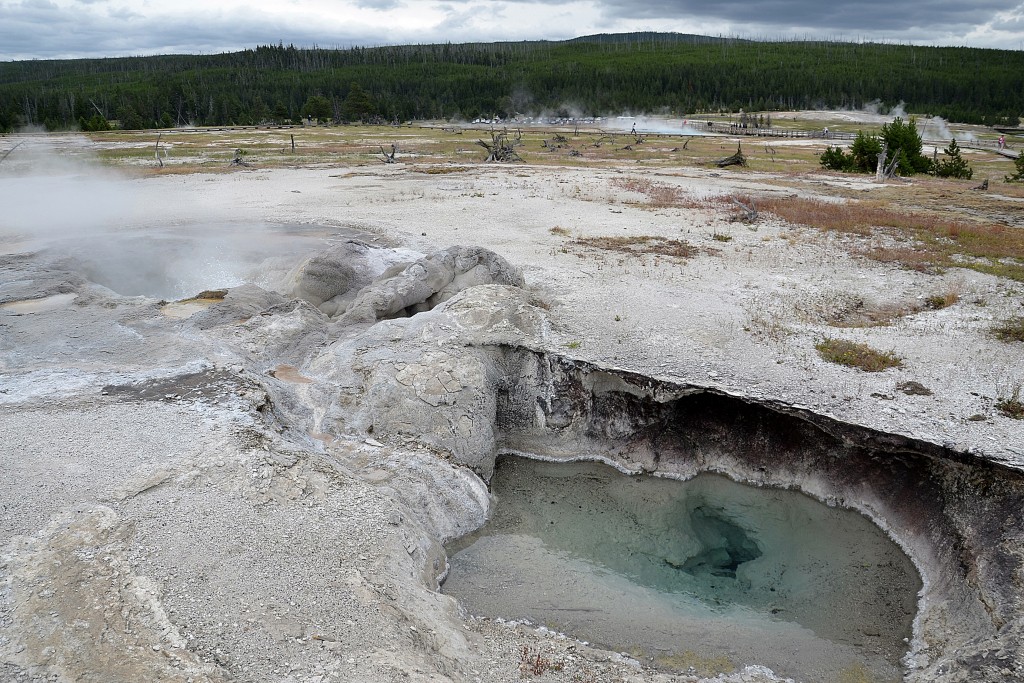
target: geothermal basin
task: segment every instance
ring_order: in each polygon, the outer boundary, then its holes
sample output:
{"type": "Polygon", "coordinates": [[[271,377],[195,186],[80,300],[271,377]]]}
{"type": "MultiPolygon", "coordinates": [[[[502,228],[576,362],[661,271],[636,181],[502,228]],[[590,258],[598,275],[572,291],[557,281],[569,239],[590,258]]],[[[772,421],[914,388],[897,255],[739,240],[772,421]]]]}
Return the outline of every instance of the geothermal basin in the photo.
{"type": "MultiPolygon", "coordinates": [[[[0,168],[0,351],[0,681],[228,683],[523,683],[780,683],[1003,683],[1024,678],[1024,425],[996,409],[1023,379],[1024,347],[993,338],[991,324],[1020,314],[1020,283],[960,267],[929,273],[867,258],[872,248],[902,245],[894,236],[825,233],[763,213],[754,226],[733,222],[710,197],[799,195],[831,202],[963,196],[924,178],[910,188],[793,169],[764,157],[759,170],[695,166],[670,155],[698,153],[711,160],[734,152],[734,138],[658,142],[627,159],[505,166],[470,163],[472,143],[448,160],[415,156],[387,165],[339,148],[277,164],[288,137],[242,169],[178,152],[179,165],[109,174],[76,171],[51,185],[19,180],[21,147],[0,168]],[[825,361],[814,345],[835,336],[894,352],[903,364],[875,374],[825,361]],[[902,315],[886,324],[849,328],[849,312],[884,310],[902,315]],[[960,298],[939,311],[915,303],[948,291],[960,298]],[[662,195],[696,199],[667,206],[646,200],[647,182],[662,195]],[[660,250],[675,239],[693,250],[660,250]]],[[[995,183],[969,209],[1014,216],[1020,203],[995,183]]],[[[442,131],[350,128],[302,135],[410,136],[403,145],[442,131]]],[[[165,133],[165,143],[220,145],[235,133],[165,133]]],[[[73,156],[92,149],[59,136],[44,137],[73,156]]]]}

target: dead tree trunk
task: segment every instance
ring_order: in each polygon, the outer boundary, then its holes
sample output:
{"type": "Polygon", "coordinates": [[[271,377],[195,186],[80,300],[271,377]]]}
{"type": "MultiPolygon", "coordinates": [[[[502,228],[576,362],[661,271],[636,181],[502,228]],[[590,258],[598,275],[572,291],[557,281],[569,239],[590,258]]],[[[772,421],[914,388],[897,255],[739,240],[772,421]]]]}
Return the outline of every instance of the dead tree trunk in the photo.
{"type": "Polygon", "coordinates": [[[389,154],[384,150],[383,146],[380,146],[380,150],[383,157],[383,161],[387,164],[391,164],[396,163],[396,157],[397,149],[396,145],[392,142],[391,149],[391,153],[389,154]]]}
{"type": "Polygon", "coordinates": [[[883,175],[885,168],[888,148],[887,143],[883,143],[882,148],[877,158],[876,176],[876,180],[882,180],[884,176],[883,175]]]}
{"type": "Polygon", "coordinates": [[[719,160],[715,163],[718,167],[722,168],[733,165],[747,166],[747,161],[741,150],[741,144],[738,142],[737,152],[730,156],[719,160]]]}

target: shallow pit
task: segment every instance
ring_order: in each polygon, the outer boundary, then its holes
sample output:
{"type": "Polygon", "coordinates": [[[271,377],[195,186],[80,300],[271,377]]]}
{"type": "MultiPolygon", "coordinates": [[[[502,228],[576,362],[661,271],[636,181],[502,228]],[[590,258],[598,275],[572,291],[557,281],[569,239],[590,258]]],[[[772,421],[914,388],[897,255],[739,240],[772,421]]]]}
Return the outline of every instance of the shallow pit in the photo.
{"type": "Polygon", "coordinates": [[[758,663],[797,680],[829,681],[863,673],[875,681],[900,681],[902,676],[901,658],[907,651],[921,580],[909,558],[876,525],[856,512],[827,506],[799,492],[748,486],[706,473],[686,482],[648,476],[627,476],[601,463],[550,463],[509,457],[499,459],[492,482],[495,501],[492,518],[484,528],[448,547],[451,567],[442,590],[458,598],[471,614],[529,620],[618,651],[625,651],[667,669],[715,662],[720,669],[758,663]]]}
{"type": "Polygon", "coordinates": [[[0,313],[15,315],[22,315],[43,313],[64,308],[72,303],[77,297],[77,293],[63,293],[39,298],[8,302],[0,305],[0,313]]]}

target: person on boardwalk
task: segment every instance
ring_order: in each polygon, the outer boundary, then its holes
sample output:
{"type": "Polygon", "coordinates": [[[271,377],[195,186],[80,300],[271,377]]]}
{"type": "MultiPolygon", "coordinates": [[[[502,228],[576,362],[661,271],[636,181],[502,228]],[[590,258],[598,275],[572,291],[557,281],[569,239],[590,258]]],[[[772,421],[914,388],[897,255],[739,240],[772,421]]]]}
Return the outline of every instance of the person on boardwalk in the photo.
{"type": "Polygon", "coordinates": [[[998,139],[998,149],[1000,150],[1004,150],[1005,148],[1005,135],[1001,135],[998,139]]]}

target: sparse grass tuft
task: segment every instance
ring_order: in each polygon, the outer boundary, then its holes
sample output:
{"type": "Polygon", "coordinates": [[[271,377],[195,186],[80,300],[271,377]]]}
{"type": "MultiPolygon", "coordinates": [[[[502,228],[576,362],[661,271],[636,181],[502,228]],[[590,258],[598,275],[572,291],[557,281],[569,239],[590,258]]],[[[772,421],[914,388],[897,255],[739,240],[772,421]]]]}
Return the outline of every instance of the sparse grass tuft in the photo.
{"type": "Polygon", "coordinates": [[[570,236],[570,231],[566,228],[557,225],[549,229],[549,233],[553,235],[560,236],[570,236]]]}
{"type": "Polygon", "coordinates": [[[992,328],[992,332],[996,338],[1006,342],[1017,341],[1024,342],[1024,316],[1015,316],[1006,320],[992,328]]]}
{"type": "Polygon", "coordinates": [[[944,292],[927,296],[924,300],[924,307],[930,310],[940,310],[953,305],[959,301],[960,296],[958,291],[951,289],[944,292]]]}
{"type": "Polygon", "coordinates": [[[879,351],[867,345],[833,338],[826,338],[814,345],[824,360],[846,366],[860,369],[867,372],[877,372],[894,367],[901,367],[903,363],[901,359],[892,352],[885,352],[879,351]]]}
{"type": "Polygon", "coordinates": [[[1013,419],[1024,420],[1024,403],[1021,399],[1022,386],[1018,384],[1013,387],[1010,396],[1001,398],[995,402],[995,407],[1005,416],[1013,419]]]}
{"type": "Polygon", "coordinates": [[[733,237],[729,235],[721,233],[715,232],[712,235],[712,239],[721,242],[727,242],[732,241],[733,237]]]}
{"type": "Polygon", "coordinates": [[[548,671],[561,672],[564,668],[564,662],[544,656],[540,650],[533,650],[527,646],[523,646],[520,653],[520,662],[519,669],[521,678],[535,677],[544,675],[548,671]]]}

